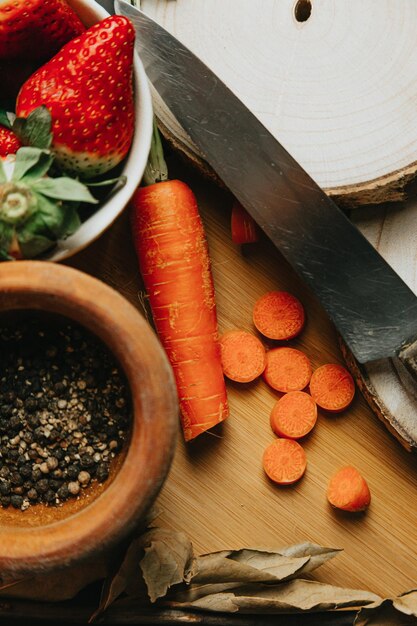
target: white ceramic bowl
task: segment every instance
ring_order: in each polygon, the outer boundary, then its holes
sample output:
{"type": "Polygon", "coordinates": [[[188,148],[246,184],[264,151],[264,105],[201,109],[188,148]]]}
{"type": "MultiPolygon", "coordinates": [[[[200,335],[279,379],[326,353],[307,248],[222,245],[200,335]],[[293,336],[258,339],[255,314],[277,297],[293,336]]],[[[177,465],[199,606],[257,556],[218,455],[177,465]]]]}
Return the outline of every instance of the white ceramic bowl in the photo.
{"type": "MultiPolygon", "coordinates": [[[[96,212],[88,219],[82,225],[73,235],[64,240],[59,242],[52,252],[43,257],[47,260],[54,261],[63,260],[73,255],[87,246],[100,236],[115,220],[124,209],[141,181],[146,165],[151,143],[153,116],[152,101],[147,78],[142,63],[135,51],[134,66],[135,110],[135,131],[130,151],[126,159],[121,173],[127,177],[126,184],[99,206],[96,212]]],[[[93,0],[68,0],[68,2],[88,28],[109,15],[102,7],[93,0]]]]}

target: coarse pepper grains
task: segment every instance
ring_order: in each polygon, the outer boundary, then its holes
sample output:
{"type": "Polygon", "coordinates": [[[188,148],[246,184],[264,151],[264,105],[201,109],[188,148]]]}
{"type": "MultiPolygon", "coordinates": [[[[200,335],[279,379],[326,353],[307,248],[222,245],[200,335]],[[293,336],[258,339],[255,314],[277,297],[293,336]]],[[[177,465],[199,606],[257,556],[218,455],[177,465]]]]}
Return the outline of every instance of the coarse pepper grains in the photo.
{"type": "Polygon", "coordinates": [[[12,506],[23,511],[35,504],[60,505],[70,498],[74,498],[95,481],[102,483],[108,478],[111,460],[120,452],[129,434],[131,419],[131,401],[126,379],[113,356],[104,344],[80,325],[59,316],[51,318],[34,313],[30,315],[15,313],[12,321],[0,323],[0,503],[2,507],[12,506]]]}

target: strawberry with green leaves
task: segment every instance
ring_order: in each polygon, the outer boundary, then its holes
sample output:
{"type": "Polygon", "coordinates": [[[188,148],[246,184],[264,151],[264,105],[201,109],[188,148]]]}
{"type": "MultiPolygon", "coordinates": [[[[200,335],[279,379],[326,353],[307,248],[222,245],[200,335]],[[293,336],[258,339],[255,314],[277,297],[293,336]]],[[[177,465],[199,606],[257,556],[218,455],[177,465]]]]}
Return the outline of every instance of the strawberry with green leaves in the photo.
{"type": "Polygon", "coordinates": [[[95,25],[65,45],[60,52],[33,74],[23,85],[17,99],[16,113],[21,118],[25,118],[36,108],[44,104],[51,113],[53,137],[51,148],[56,160],[63,170],[87,178],[99,175],[113,168],[125,158],[131,145],[134,128],[134,112],[132,75],[135,32],[131,22],[122,16],[110,16],[95,25]]]}
{"type": "Polygon", "coordinates": [[[5,157],[9,155],[15,154],[22,144],[14,132],[8,128],[4,126],[0,125],[0,157],[5,157]]]}
{"type": "Polygon", "coordinates": [[[85,27],[78,16],[64,0],[0,0],[0,60],[20,59],[32,61],[40,59],[45,60],[51,58],[65,44],[73,38],[85,31],[85,27]]]}
{"type": "Polygon", "coordinates": [[[22,147],[17,151],[16,156],[0,159],[0,260],[6,260],[22,258],[33,258],[52,248],[58,240],[64,238],[77,230],[80,225],[80,221],[77,211],[80,202],[97,204],[97,200],[92,196],[86,186],[77,180],[61,176],[54,178],[47,176],[53,161],[50,151],[32,147],[22,147]]]}

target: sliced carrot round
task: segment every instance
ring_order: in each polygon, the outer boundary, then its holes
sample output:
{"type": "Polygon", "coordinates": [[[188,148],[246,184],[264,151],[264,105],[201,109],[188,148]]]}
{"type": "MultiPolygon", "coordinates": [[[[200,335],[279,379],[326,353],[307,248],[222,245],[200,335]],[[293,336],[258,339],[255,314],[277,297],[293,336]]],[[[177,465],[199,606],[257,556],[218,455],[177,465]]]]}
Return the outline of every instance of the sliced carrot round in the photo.
{"type": "Polygon", "coordinates": [[[355,392],[355,385],[352,377],[348,371],[342,366],[337,364],[327,364],[320,367],[313,372],[310,383],[310,391],[311,395],[320,408],[333,412],[339,412],[344,410],[349,406],[353,399],[355,392]]]}
{"type": "Polygon", "coordinates": [[[351,466],[345,466],[336,472],[330,480],[327,490],[327,498],[330,504],[336,508],[351,512],[357,512],[365,510],[369,506],[371,499],[371,495],[367,483],[357,469],[351,466]]]}
{"type": "Polygon", "coordinates": [[[286,394],[279,399],[275,404],[271,413],[270,420],[271,428],[277,436],[293,439],[297,439],[306,436],[315,426],[317,419],[317,406],[313,398],[307,393],[300,391],[294,391],[286,394]]]}
{"type": "Polygon", "coordinates": [[[288,340],[293,338],[299,334],[304,326],[305,318],[305,314],[304,309],[301,303],[296,297],[289,293],[284,291],[273,291],[265,294],[256,301],[253,311],[253,322],[258,331],[266,337],[276,340],[288,340]]]}
{"type": "Polygon", "coordinates": [[[275,390],[285,393],[292,391],[300,391],[306,387],[310,380],[312,372],[311,364],[307,356],[299,350],[293,348],[283,347],[279,347],[268,351],[266,355],[266,366],[264,372],[264,379],[275,390]]]}
{"type": "Polygon", "coordinates": [[[277,439],[265,449],[263,456],[263,467],[265,472],[270,479],[275,482],[282,485],[292,484],[299,480],[303,475],[305,471],[307,462],[305,452],[299,443],[290,439],[277,439]]]}
{"type": "Polygon", "coordinates": [[[244,383],[253,381],[263,373],[266,363],[266,354],[264,346],[257,337],[246,331],[237,329],[226,332],[220,339],[221,355],[221,359],[224,375],[228,378],[234,381],[244,383]]]}

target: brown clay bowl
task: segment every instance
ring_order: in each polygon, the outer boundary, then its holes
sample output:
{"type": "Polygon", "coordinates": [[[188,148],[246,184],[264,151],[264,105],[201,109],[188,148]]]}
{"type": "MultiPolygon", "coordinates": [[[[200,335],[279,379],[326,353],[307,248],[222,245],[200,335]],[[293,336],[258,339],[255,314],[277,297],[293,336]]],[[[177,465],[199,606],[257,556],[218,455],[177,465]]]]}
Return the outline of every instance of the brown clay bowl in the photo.
{"type": "Polygon", "coordinates": [[[133,409],[131,434],[123,454],[118,456],[110,477],[104,484],[88,488],[82,498],[65,502],[60,508],[38,504],[24,511],[0,508],[0,572],[3,578],[17,578],[75,564],[110,547],[134,530],[138,522],[153,502],[167,474],[173,455],[177,432],[178,412],[175,386],[171,369],[164,352],[152,329],[135,308],[117,292],[96,279],[69,267],[47,262],[23,261],[0,263],[0,317],[14,311],[27,309],[62,315],[83,325],[101,339],[111,351],[124,371],[129,384],[133,409]]]}

